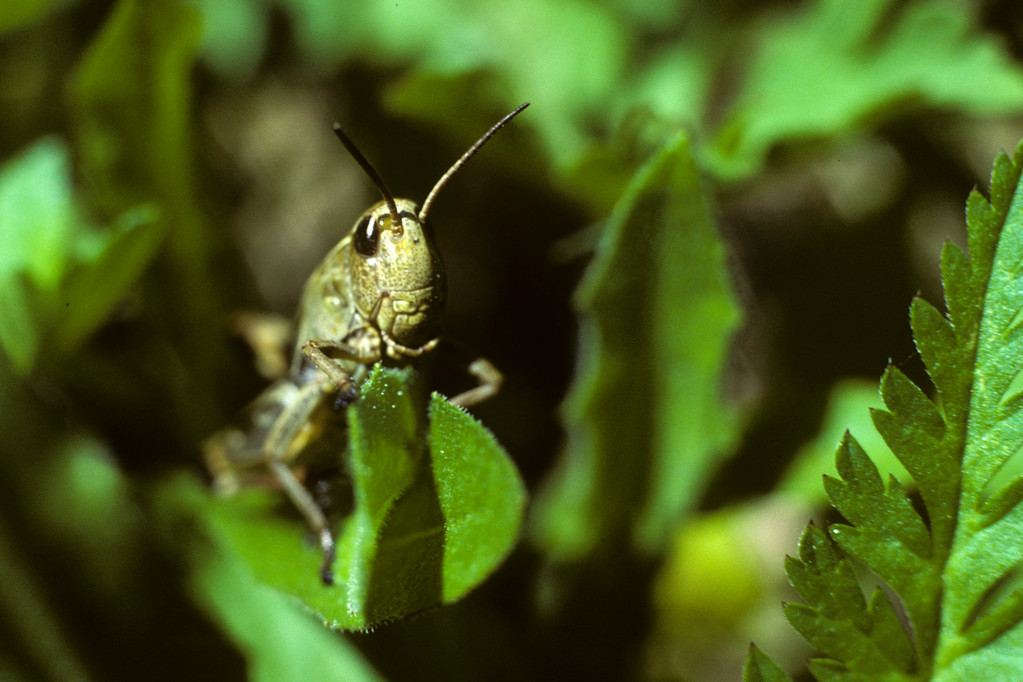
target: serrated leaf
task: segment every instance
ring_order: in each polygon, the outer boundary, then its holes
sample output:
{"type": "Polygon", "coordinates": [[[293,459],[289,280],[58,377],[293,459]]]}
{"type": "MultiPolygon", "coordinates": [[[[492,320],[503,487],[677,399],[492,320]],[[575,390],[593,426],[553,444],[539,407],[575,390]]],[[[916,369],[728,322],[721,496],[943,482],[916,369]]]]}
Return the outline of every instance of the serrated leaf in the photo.
{"type": "Polygon", "coordinates": [[[805,593],[814,594],[817,606],[825,617],[838,621],[848,621],[858,629],[867,630],[871,626],[866,616],[866,603],[860,590],[858,581],[850,564],[843,559],[835,546],[823,532],[811,525],[802,536],[799,547],[799,560],[788,561],[786,571],[793,585],[801,595],[805,593]]]}
{"type": "Polygon", "coordinates": [[[926,527],[893,476],[884,484],[874,465],[851,437],[844,440],[836,457],[840,479],[825,479],[830,500],[852,525],[835,524],[828,529],[832,538],[886,583],[900,599],[910,625],[913,647],[903,646],[889,605],[876,589],[866,614],[862,612],[862,594],[850,584],[850,562],[823,543],[821,533],[810,527],[800,543],[800,560],[791,560],[786,570],[806,605],[789,605],[786,612],[794,626],[829,658],[811,662],[811,670],[821,679],[870,679],[872,675],[912,673],[922,679],[1009,679],[1023,660],[1023,578],[1023,478],[996,483],[998,473],[1019,457],[1023,436],[1023,240],[1023,142],[1012,159],[1002,154],[993,167],[990,203],[973,193],[969,199],[967,225],[970,256],[948,245],[941,254],[948,318],[919,298],[912,303],[911,321],[917,346],[941,401],[933,403],[898,370],[889,367],[880,385],[887,410],[873,412],[875,426],[915,481],[929,522],[926,527]],[[868,634],[885,658],[872,657],[863,635],[868,634]]]}
{"type": "Polygon", "coordinates": [[[636,176],[616,208],[598,246],[597,254],[577,292],[576,305],[581,315],[581,355],[576,382],[563,408],[570,441],[560,468],[537,504],[533,534],[559,560],[573,560],[592,552],[598,543],[626,542],[645,552],[656,551],[693,503],[711,468],[727,451],[735,436],[736,412],[722,401],[720,379],[731,334],[739,318],[724,267],[724,250],[713,226],[685,137],[670,141],[636,176]]]}
{"type": "Polygon", "coordinates": [[[882,377],[881,384],[881,393],[886,406],[894,415],[907,416],[912,415],[915,423],[921,432],[920,437],[939,441],[944,435],[945,423],[938,409],[916,385],[910,381],[903,372],[896,367],[889,366],[882,377]]]}
{"type": "Polygon", "coordinates": [[[1017,625],[986,646],[972,651],[957,658],[946,668],[937,672],[932,679],[936,682],[959,682],[963,680],[1015,680],[1019,675],[1021,658],[1020,653],[1023,648],[1023,625],[1017,625]]]}
{"type": "MultiPolygon", "coordinates": [[[[960,376],[955,371],[956,359],[951,350],[955,348],[956,331],[949,320],[931,304],[921,298],[915,298],[910,307],[910,321],[916,347],[939,393],[943,390],[954,390],[956,377],[960,376]]],[[[951,292],[946,288],[946,297],[951,292]]]]}
{"type": "Polygon", "coordinates": [[[887,483],[883,482],[874,464],[854,439],[847,437],[839,448],[836,458],[836,467],[843,480],[825,478],[825,485],[832,503],[846,518],[858,526],[883,526],[892,540],[900,544],[907,551],[925,560],[929,559],[932,551],[930,537],[923,521],[913,508],[898,480],[890,476],[887,483]]]}
{"type": "Polygon", "coordinates": [[[360,397],[349,409],[350,442],[346,459],[355,507],[341,525],[334,568],[335,584],[325,588],[318,579],[319,552],[302,523],[294,514],[282,516],[280,495],[249,491],[217,506],[211,518],[221,537],[237,548],[260,580],[299,598],[333,628],[362,629],[459,599],[492,573],[516,543],[525,503],[525,489],[512,462],[493,438],[474,418],[436,395],[431,399],[428,425],[411,371],[376,368],[360,389],[360,397]]]}
{"type": "Polygon", "coordinates": [[[864,599],[852,567],[841,555],[829,538],[811,525],[800,540],[800,559],[789,558],[786,563],[786,571],[793,585],[808,604],[792,603],[785,605],[785,615],[794,628],[817,649],[841,665],[841,670],[873,675],[881,673],[895,674],[890,679],[912,679],[901,675],[910,672],[913,664],[912,646],[902,631],[891,605],[882,592],[875,591],[869,602],[864,599]]]}

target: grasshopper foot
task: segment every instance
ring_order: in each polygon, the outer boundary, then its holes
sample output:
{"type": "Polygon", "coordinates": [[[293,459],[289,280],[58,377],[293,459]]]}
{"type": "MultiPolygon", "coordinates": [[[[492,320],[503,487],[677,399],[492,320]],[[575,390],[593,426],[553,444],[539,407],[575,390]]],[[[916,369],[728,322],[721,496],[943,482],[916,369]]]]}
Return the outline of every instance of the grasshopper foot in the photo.
{"type": "Polygon", "coordinates": [[[353,403],[358,396],[358,392],[354,385],[349,384],[346,388],[343,389],[339,388],[336,393],[333,405],[333,409],[339,412],[343,410],[353,403]]]}
{"type": "Polygon", "coordinates": [[[330,530],[325,528],[321,531],[320,538],[320,542],[323,553],[323,561],[321,565],[320,572],[321,580],[325,586],[331,586],[334,582],[334,574],[332,568],[335,558],[335,544],[333,536],[330,530]]]}

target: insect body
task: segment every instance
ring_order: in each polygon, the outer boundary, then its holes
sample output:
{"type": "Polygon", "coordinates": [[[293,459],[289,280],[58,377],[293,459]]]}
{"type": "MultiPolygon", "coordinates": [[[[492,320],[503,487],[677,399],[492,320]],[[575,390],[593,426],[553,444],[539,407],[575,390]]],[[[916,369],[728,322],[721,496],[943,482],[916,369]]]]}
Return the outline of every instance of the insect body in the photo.
{"type": "MultiPolygon", "coordinates": [[[[372,166],[335,124],[335,133],[381,192],[384,199],[361,215],[350,233],[329,252],[306,283],[298,316],[296,343],[288,375],[268,387],[244,412],[237,423],[218,432],[204,444],[205,456],[217,489],[230,493],[268,471],[305,517],[318,536],[323,552],[322,581],[331,584],[335,540],[325,516],[296,473],[318,444],[339,430],[338,409],[356,399],[356,390],[368,367],[377,361],[404,365],[435,349],[442,341],[440,326],[446,295],[446,278],[426,215],[440,188],[499,129],[527,106],[526,102],[497,123],[466,152],[438,181],[421,207],[408,199],[395,199],[372,166]]],[[[502,375],[486,360],[478,357],[467,366],[479,385],[450,399],[463,407],[482,401],[498,390],[502,375]]]]}

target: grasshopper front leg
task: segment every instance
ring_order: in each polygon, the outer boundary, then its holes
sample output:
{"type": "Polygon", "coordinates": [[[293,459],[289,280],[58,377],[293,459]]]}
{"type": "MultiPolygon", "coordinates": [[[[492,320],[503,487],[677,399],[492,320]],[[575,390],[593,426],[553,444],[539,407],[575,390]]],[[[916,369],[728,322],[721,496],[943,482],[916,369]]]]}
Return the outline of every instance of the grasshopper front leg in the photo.
{"type": "Polygon", "coordinates": [[[302,347],[302,353],[333,382],[340,397],[344,402],[350,402],[354,397],[354,386],[351,374],[338,364],[337,359],[348,360],[365,366],[381,359],[379,339],[375,340],[356,345],[340,341],[314,339],[306,341],[302,347]]]}

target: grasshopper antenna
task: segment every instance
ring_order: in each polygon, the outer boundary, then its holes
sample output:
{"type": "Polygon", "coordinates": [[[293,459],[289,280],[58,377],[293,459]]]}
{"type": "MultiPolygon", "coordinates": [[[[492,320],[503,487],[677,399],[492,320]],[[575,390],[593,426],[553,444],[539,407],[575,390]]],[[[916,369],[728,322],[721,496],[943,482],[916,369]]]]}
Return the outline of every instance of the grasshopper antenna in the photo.
{"type": "Polygon", "coordinates": [[[418,215],[421,224],[425,221],[428,211],[440,190],[455,173],[501,128],[527,107],[531,104],[527,101],[522,104],[499,121],[467,150],[437,182],[428,195],[418,215]]]}
{"type": "Polygon", "coordinates": [[[402,223],[393,196],[376,170],[350,139],[341,130],[340,124],[334,122],[333,131],[354,159],[366,173],[380,192],[388,208],[394,229],[402,230],[402,223]]]}

